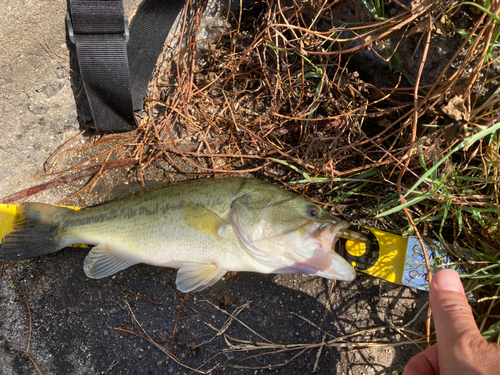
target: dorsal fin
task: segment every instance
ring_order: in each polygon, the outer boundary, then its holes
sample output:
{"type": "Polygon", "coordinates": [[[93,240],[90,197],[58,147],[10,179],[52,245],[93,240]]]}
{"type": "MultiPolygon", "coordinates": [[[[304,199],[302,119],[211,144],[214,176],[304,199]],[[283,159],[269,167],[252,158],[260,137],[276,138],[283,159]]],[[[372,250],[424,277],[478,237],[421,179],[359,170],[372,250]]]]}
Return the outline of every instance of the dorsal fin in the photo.
{"type": "Polygon", "coordinates": [[[146,192],[157,189],[168,185],[166,183],[159,181],[145,181],[145,184],[143,185],[139,182],[132,182],[127,184],[123,184],[113,188],[112,193],[114,200],[118,200],[126,198],[132,195],[146,192]]]}

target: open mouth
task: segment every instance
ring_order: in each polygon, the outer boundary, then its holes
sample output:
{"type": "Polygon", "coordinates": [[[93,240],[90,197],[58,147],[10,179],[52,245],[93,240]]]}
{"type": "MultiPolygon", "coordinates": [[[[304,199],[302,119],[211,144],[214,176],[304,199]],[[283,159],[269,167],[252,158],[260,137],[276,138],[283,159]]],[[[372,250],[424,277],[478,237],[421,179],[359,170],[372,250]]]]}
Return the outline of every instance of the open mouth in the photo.
{"type": "Polygon", "coordinates": [[[289,263],[285,266],[275,270],[276,273],[287,273],[292,272],[318,276],[331,279],[350,281],[354,280],[356,276],[356,272],[352,266],[340,255],[333,250],[333,247],[339,238],[353,238],[360,241],[367,241],[363,236],[357,236],[357,233],[352,232],[347,229],[349,225],[346,221],[340,220],[335,222],[323,223],[319,225],[315,224],[317,228],[304,237],[304,244],[296,249],[292,249],[285,253],[287,259],[294,263],[289,263]]]}

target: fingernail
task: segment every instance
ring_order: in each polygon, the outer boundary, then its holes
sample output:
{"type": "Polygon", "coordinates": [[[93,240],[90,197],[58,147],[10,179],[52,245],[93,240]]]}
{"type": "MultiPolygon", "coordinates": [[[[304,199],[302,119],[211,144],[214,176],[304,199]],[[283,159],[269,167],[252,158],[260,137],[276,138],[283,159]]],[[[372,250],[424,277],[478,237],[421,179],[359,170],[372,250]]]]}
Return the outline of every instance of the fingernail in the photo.
{"type": "Polygon", "coordinates": [[[460,280],[459,274],[454,270],[449,269],[445,269],[437,272],[434,276],[432,281],[434,282],[439,289],[449,291],[459,292],[463,292],[463,286],[460,280]]]}

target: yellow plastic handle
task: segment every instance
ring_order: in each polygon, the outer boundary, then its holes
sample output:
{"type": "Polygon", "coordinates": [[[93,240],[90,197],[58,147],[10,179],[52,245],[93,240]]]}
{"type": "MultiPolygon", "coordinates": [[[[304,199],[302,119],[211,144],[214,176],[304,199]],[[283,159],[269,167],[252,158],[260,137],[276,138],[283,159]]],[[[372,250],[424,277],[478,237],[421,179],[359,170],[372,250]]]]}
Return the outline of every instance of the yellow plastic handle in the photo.
{"type": "Polygon", "coordinates": [[[2,239],[9,233],[13,231],[14,218],[17,210],[18,205],[0,204],[0,239],[2,239]]]}
{"type": "Polygon", "coordinates": [[[347,241],[345,245],[346,255],[346,259],[351,262],[352,266],[357,270],[388,281],[402,285],[408,242],[408,238],[398,235],[376,229],[359,226],[353,226],[370,240],[366,243],[347,241]]]}

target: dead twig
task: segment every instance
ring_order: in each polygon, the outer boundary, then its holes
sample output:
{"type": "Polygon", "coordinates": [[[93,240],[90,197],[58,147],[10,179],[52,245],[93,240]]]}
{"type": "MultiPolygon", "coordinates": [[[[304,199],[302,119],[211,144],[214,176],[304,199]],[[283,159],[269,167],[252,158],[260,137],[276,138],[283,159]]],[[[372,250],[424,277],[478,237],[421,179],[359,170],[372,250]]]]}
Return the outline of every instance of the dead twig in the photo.
{"type": "Polygon", "coordinates": [[[20,352],[26,356],[31,361],[35,368],[35,369],[39,375],[43,375],[39,367],[33,357],[29,354],[31,344],[32,330],[32,321],[31,310],[29,306],[28,302],[25,297],[21,292],[16,279],[10,262],[8,262],[12,280],[14,286],[16,287],[18,294],[22,299],[26,307],[28,315],[28,341],[25,349],[15,348],[10,348],[12,350],[20,352]]]}

